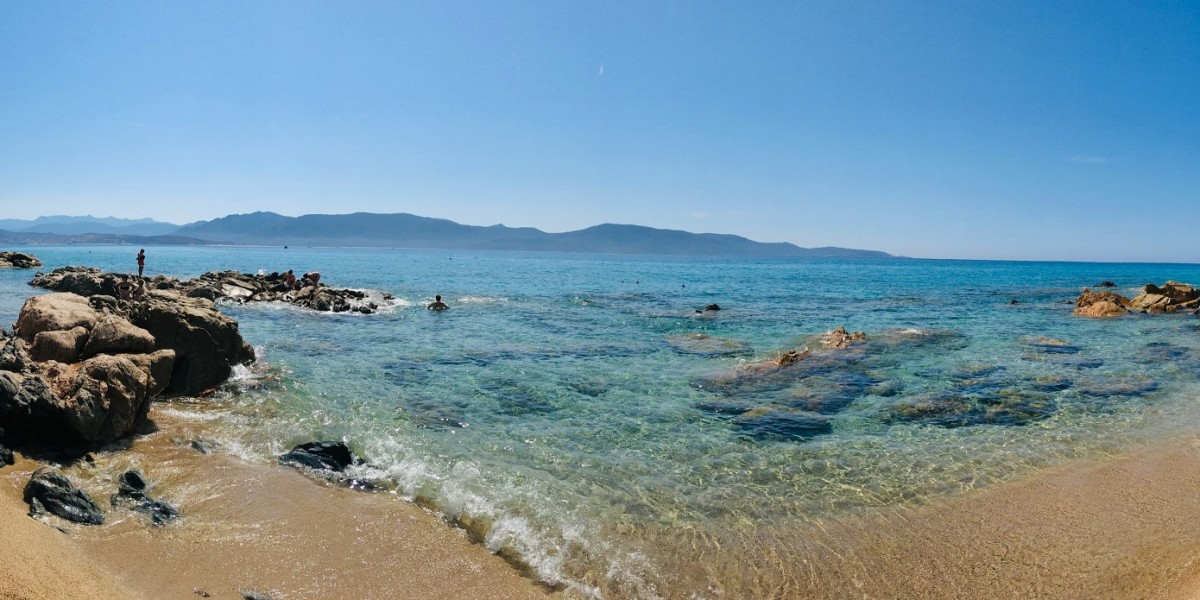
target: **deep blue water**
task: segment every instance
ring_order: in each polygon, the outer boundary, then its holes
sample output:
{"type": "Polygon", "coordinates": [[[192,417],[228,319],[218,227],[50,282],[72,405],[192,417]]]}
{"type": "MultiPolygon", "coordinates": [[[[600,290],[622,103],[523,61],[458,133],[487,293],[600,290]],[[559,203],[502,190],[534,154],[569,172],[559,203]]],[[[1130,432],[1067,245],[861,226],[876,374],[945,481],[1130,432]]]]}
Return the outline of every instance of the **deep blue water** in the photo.
{"type": "MultiPolygon", "coordinates": [[[[1108,321],[1074,317],[1071,303],[1081,288],[1111,279],[1129,297],[1147,282],[1200,282],[1199,265],[977,262],[917,260],[740,260],[415,250],[150,247],[146,273],[188,277],[219,269],[320,271],[328,285],[390,291],[398,300],[376,316],[319,314],[279,305],[225,305],[261,358],[251,374],[206,404],[180,404],[171,410],[212,418],[221,447],[250,460],[266,460],[297,442],[334,437],[349,440],[401,497],[431,505],[448,516],[488,522],[486,545],[523,556],[543,579],[597,594],[620,588],[644,596],[663,577],[649,531],[680,529],[739,531],[936,499],[1073,459],[1099,456],[1195,423],[1200,363],[1200,319],[1190,316],[1132,316],[1108,321]],[[745,367],[789,349],[818,347],[813,338],[838,326],[867,333],[867,343],[842,352],[822,352],[792,368],[752,374],[745,367]],[[440,315],[423,308],[438,293],[453,307],[440,315]],[[715,302],[720,312],[695,312],[715,302]]],[[[120,271],[135,270],[136,247],[29,247],[49,268],[80,264],[120,271]]],[[[0,319],[11,324],[30,289],[28,270],[0,272],[0,319]]]]}

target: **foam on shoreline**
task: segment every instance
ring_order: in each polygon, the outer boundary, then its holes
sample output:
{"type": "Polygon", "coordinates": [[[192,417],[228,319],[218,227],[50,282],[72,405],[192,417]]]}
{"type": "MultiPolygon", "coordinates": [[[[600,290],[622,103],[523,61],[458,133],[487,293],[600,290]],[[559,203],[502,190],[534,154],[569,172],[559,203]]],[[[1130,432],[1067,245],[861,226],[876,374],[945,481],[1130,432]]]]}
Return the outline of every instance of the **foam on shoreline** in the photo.
{"type": "Polygon", "coordinates": [[[0,472],[0,520],[6,532],[19,525],[41,538],[63,537],[58,547],[50,546],[43,559],[7,563],[29,573],[19,578],[11,574],[0,579],[15,581],[13,596],[0,586],[2,598],[190,598],[200,589],[214,598],[241,598],[241,590],[253,590],[280,599],[349,597],[362,599],[419,598],[512,598],[545,599],[555,594],[520,575],[505,562],[426,511],[384,493],[364,493],[315,482],[293,469],[247,462],[220,453],[204,455],[179,440],[189,437],[195,424],[173,420],[170,415],[155,413],[153,418],[164,431],[132,440],[129,448],[95,453],[95,463],[68,466],[66,473],[104,506],[109,522],[96,528],[62,523],[68,534],[27,518],[20,500],[21,489],[37,463],[26,459],[0,472]],[[108,505],[107,496],[115,490],[115,476],[129,467],[144,471],[156,496],[180,507],[180,522],[153,529],[136,514],[108,505]],[[97,594],[20,591],[27,581],[59,578],[59,562],[83,574],[65,581],[96,580],[97,594]],[[114,591],[121,589],[109,573],[123,573],[130,593],[114,591]]]}

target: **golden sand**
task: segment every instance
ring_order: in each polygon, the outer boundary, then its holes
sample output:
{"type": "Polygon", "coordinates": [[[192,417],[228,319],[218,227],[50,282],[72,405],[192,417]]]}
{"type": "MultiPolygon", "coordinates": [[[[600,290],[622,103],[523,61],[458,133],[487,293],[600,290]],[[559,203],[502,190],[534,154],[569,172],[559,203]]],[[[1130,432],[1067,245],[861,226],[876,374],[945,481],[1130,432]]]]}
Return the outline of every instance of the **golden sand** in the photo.
{"type": "MultiPolygon", "coordinates": [[[[136,440],[128,450],[98,455],[95,465],[76,465],[66,472],[104,505],[110,521],[102,527],[66,526],[68,534],[29,518],[19,492],[37,463],[26,459],[0,471],[0,531],[9,552],[0,568],[0,599],[127,598],[241,598],[241,590],[254,590],[277,599],[487,598],[538,599],[573,595],[548,591],[431,514],[385,493],[364,493],[324,484],[289,468],[244,462],[229,456],[201,454],[160,434],[136,440]],[[150,494],[181,506],[182,521],[152,529],[140,516],[107,506],[115,472],[138,466],[153,484],[150,494]]],[[[1181,599],[1200,596],[1200,440],[1194,435],[1102,460],[1068,464],[1001,485],[919,506],[807,525],[762,526],[751,535],[716,536],[687,532],[661,537],[663,568],[678,575],[658,590],[670,598],[1060,598],[1181,599]]]]}
{"type": "Polygon", "coordinates": [[[486,599],[501,598],[543,600],[556,596],[430,513],[385,493],[361,493],[315,481],[290,468],[245,463],[229,456],[203,454],[160,434],[135,441],[127,451],[96,455],[95,465],[76,465],[64,471],[104,507],[109,522],[96,528],[57,522],[68,529],[67,534],[29,518],[19,494],[37,462],[25,460],[0,472],[0,530],[8,539],[10,530],[23,535],[32,554],[4,562],[0,599],[185,598],[242,599],[241,592],[253,590],[279,600],[338,598],[373,599],[486,599]],[[140,515],[110,506],[107,497],[116,490],[112,477],[128,467],[140,467],[152,484],[150,495],[178,505],[183,519],[163,527],[152,528],[140,515]]]}

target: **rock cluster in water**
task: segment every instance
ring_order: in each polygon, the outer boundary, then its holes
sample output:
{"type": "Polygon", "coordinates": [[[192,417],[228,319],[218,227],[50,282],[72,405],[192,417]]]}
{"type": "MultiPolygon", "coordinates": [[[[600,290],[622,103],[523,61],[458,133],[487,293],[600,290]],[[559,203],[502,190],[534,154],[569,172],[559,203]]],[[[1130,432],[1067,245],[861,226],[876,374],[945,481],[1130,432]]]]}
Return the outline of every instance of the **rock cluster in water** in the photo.
{"type": "Polygon", "coordinates": [[[35,256],[28,254],[16,252],[0,252],[0,268],[7,268],[28,269],[42,266],[42,263],[35,256]]]}
{"type": "Polygon", "coordinates": [[[24,441],[60,445],[78,442],[107,443],[136,431],[147,419],[151,399],[159,395],[197,395],[222,383],[232,374],[233,366],[254,360],[254,350],[240,337],[237,322],[218,312],[210,300],[186,297],[173,290],[152,290],[135,299],[121,300],[106,294],[103,285],[87,297],[72,293],[57,293],[29,298],[23,305],[12,335],[4,332],[0,342],[0,416],[9,436],[24,441]]]}
{"type": "MultiPolygon", "coordinates": [[[[750,438],[765,440],[804,440],[832,432],[831,419],[852,409],[872,413],[885,425],[914,424],[949,428],[969,426],[1020,426],[1054,415],[1063,403],[1093,402],[1110,407],[1115,399],[1140,397],[1155,391],[1158,383],[1141,375],[1109,374],[1098,369],[1105,362],[1067,341],[1041,336],[1024,336],[1014,342],[1026,362],[1054,365],[1054,375],[1032,377],[995,364],[968,364],[917,373],[920,379],[934,384],[919,390],[906,389],[905,378],[888,374],[906,348],[923,347],[935,352],[956,350],[964,340],[952,331],[889,330],[867,335],[840,328],[813,339],[807,347],[783,352],[772,359],[748,364],[694,383],[713,397],[696,404],[697,409],[728,420],[734,430],[750,438]]],[[[1137,352],[1133,359],[1142,363],[1169,360],[1189,366],[1200,352],[1167,342],[1152,342],[1137,352]]]]}
{"type": "Polygon", "coordinates": [[[1075,315],[1100,318],[1121,316],[1130,312],[1155,313],[1174,313],[1191,311],[1195,314],[1200,314],[1200,290],[1196,290],[1190,285],[1169,280],[1162,286],[1146,284],[1139,295],[1132,299],[1107,291],[1095,291],[1085,288],[1076,301],[1075,315]]]}
{"type": "MultiPolygon", "coordinates": [[[[144,289],[149,290],[173,290],[186,297],[239,302],[285,302],[313,310],[332,312],[352,312],[372,314],[380,307],[363,291],[330,287],[320,283],[295,289],[288,285],[286,274],[278,273],[254,275],[229,270],[209,272],[190,280],[181,280],[161,275],[145,279],[144,289]]],[[[89,296],[96,294],[119,296],[121,283],[125,276],[87,267],[72,266],[58,268],[47,274],[37,273],[30,284],[36,287],[89,296]]],[[[129,295],[136,295],[143,292],[136,288],[129,295]]]]}

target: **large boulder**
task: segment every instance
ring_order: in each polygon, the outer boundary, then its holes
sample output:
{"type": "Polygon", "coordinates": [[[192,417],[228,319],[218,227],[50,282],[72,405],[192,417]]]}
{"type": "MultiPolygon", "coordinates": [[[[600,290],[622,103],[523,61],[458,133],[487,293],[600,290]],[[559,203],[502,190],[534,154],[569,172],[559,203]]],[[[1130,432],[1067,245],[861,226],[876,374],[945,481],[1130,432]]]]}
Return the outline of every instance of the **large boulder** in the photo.
{"type": "Polygon", "coordinates": [[[89,357],[104,353],[110,354],[125,353],[144,353],[152,351],[156,345],[156,339],[146,330],[136,326],[125,319],[114,315],[109,315],[99,320],[91,330],[83,350],[83,357],[89,357]]]}
{"type": "Polygon", "coordinates": [[[146,420],[150,406],[150,378],[147,372],[123,356],[100,355],[57,372],[57,377],[50,378],[58,397],[58,405],[65,421],[74,433],[86,441],[105,442],[117,439],[135,430],[146,420]]]}
{"type": "Polygon", "coordinates": [[[234,365],[252,362],[254,358],[253,348],[246,344],[240,334],[236,321],[218,312],[211,301],[185,297],[171,291],[156,290],[149,293],[144,301],[133,304],[129,312],[130,320],[153,336],[157,348],[174,350],[175,356],[171,377],[165,393],[176,395],[195,395],[223,383],[231,374],[234,365]]]}
{"type": "Polygon", "coordinates": [[[45,331],[65,331],[81,326],[89,330],[93,328],[99,320],[100,315],[90,304],[86,298],[72,293],[59,293],[31,297],[25,301],[14,327],[15,332],[26,341],[32,341],[36,334],[45,331]]]}
{"type": "Polygon", "coordinates": [[[1103,318],[1120,316],[1127,313],[1126,307],[1130,304],[1129,299],[1113,292],[1103,291],[1095,291],[1085,288],[1077,300],[1074,314],[1087,317],[1103,318]]]}
{"type": "Polygon", "coordinates": [[[77,326],[71,329],[40,331],[33,336],[33,341],[29,349],[29,356],[35,361],[43,361],[52,360],[64,363],[76,362],[80,357],[88,340],[88,329],[83,326],[77,326]]]}

